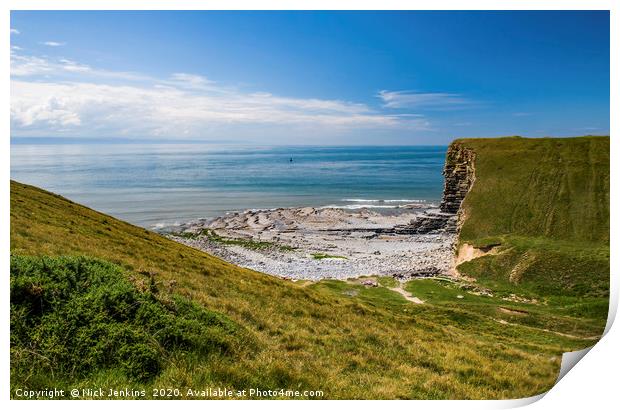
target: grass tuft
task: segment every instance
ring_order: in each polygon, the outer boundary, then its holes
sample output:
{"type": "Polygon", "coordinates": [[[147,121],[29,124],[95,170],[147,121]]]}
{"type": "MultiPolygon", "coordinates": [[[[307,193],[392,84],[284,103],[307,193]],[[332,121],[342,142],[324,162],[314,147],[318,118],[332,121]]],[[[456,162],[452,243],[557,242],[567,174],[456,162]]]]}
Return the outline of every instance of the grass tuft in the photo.
{"type": "Polygon", "coordinates": [[[312,253],[311,256],[312,258],[317,260],[328,259],[347,259],[345,256],[333,255],[328,254],[324,253],[312,253]]]}
{"type": "Polygon", "coordinates": [[[214,231],[210,229],[203,229],[196,233],[190,232],[184,232],[173,235],[188,239],[196,239],[202,237],[204,237],[211,242],[231,246],[239,246],[247,249],[260,251],[261,250],[267,250],[271,249],[285,252],[297,250],[295,247],[289,246],[267,241],[260,241],[249,238],[236,238],[224,237],[218,234],[214,231]]]}

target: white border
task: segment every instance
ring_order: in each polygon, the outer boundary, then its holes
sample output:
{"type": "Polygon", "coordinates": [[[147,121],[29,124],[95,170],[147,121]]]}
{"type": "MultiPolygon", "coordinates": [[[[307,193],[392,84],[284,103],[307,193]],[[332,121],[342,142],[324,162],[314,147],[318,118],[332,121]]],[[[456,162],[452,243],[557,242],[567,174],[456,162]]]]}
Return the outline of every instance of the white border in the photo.
{"type": "MultiPolygon", "coordinates": [[[[9,302],[8,273],[10,211],[9,206],[10,151],[9,128],[10,108],[9,97],[10,47],[9,20],[10,10],[104,10],[108,9],[129,10],[267,10],[336,10],[349,9],[374,10],[611,10],[611,112],[619,113],[618,90],[620,22],[619,2],[603,0],[582,1],[578,0],[516,0],[494,1],[486,0],[456,1],[383,0],[379,1],[361,0],[307,0],[293,1],[273,0],[251,1],[153,0],[149,1],[123,0],[60,0],[56,1],[36,0],[4,0],[2,4],[0,23],[4,46],[0,47],[0,56],[4,97],[0,99],[2,139],[0,153],[0,170],[4,183],[0,185],[1,251],[2,265],[5,273],[0,284],[3,302],[1,335],[2,343],[0,356],[2,360],[2,371],[0,375],[0,398],[9,401],[9,302]]],[[[617,326],[608,327],[608,334],[564,378],[539,401],[531,406],[536,409],[557,408],[607,408],[617,400],[617,380],[619,360],[620,333],[617,326]]],[[[535,400],[524,399],[512,401],[454,401],[378,402],[370,401],[350,403],[339,402],[335,405],[353,405],[363,408],[373,408],[387,405],[400,408],[451,408],[468,409],[507,408],[525,405],[535,400]]],[[[191,408],[214,406],[225,408],[236,408],[249,405],[259,408],[289,407],[292,403],[279,401],[257,402],[203,402],[199,401],[180,404],[191,408]]],[[[611,222],[612,258],[611,262],[612,282],[612,293],[610,304],[614,314],[618,304],[618,260],[615,256],[614,246],[617,242],[618,218],[612,213],[611,222]]],[[[85,403],[73,402],[37,402],[33,405],[50,405],[65,408],[81,408],[85,403]]],[[[611,185],[611,209],[617,209],[617,188],[611,185]]],[[[34,402],[13,401],[9,404],[16,408],[30,408],[34,402]]],[[[315,409],[317,402],[294,402],[295,407],[315,409]]],[[[87,404],[95,408],[106,408],[111,404],[103,401],[92,401],[87,404]]],[[[618,130],[618,120],[611,116],[610,133],[615,136],[618,130]]],[[[148,405],[157,408],[166,408],[170,403],[151,400],[148,405]]],[[[612,138],[611,151],[612,158],[618,158],[618,146],[612,138]]],[[[620,165],[612,161],[611,174],[614,182],[620,165]]],[[[127,407],[136,405],[131,402],[115,402],[114,406],[127,407]]],[[[318,404],[332,406],[334,402],[318,404]]]]}

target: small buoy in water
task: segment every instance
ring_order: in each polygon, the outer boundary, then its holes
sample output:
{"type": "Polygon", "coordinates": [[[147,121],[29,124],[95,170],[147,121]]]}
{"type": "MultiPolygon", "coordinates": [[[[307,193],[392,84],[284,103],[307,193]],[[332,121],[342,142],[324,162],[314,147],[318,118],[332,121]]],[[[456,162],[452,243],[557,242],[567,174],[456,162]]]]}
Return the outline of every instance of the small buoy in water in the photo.
{"type": "Polygon", "coordinates": [[[293,162],[293,158],[291,157],[289,161],[290,162],[292,163],[293,162]]]}

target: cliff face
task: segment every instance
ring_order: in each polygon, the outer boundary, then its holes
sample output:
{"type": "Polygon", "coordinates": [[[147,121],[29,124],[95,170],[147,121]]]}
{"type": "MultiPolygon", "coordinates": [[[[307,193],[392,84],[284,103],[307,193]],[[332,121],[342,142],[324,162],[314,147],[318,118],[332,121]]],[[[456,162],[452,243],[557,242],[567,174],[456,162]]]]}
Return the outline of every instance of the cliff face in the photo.
{"type": "Polygon", "coordinates": [[[451,144],[447,152],[446,157],[443,174],[445,178],[443,196],[440,209],[443,213],[458,214],[462,202],[472,185],[475,178],[474,165],[475,155],[474,151],[456,142],[451,144]]]}
{"type": "Polygon", "coordinates": [[[474,166],[475,155],[474,151],[454,141],[447,150],[443,174],[445,179],[442,200],[440,207],[440,212],[428,212],[411,222],[411,231],[420,234],[432,232],[440,232],[457,233],[461,224],[462,215],[460,211],[461,204],[472,185],[475,179],[474,166]]]}

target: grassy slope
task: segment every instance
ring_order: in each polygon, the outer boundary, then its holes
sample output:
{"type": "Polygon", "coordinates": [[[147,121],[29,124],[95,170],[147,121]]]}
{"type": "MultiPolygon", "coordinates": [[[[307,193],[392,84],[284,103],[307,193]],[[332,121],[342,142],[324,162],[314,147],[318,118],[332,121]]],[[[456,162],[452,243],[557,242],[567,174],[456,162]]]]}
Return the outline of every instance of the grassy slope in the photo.
{"type": "Polygon", "coordinates": [[[462,206],[465,217],[459,240],[476,245],[501,244],[498,255],[489,255],[461,265],[459,269],[491,287],[508,291],[516,289],[536,295],[555,296],[556,302],[563,296],[578,297],[596,305],[602,320],[606,316],[609,285],[609,137],[598,137],[525,139],[515,137],[499,139],[464,139],[453,142],[472,149],[476,152],[475,169],[476,179],[462,206]]]}
{"type": "Polygon", "coordinates": [[[138,382],[116,367],[72,375],[54,373],[43,367],[32,368],[29,373],[15,371],[19,357],[12,353],[12,386],[45,387],[50,385],[80,387],[209,387],[323,389],[327,398],[502,398],[530,396],[547,390],[555,381],[562,351],[580,349],[593,343],[591,336],[600,334],[600,323],[578,309],[566,309],[564,305],[533,306],[494,298],[478,299],[467,292],[464,299],[456,299],[454,285],[431,281],[411,281],[406,289],[429,300],[428,304],[416,305],[384,287],[369,288],[350,282],[324,281],[317,284],[293,283],[230,265],[214,257],[89,209],[37,188],[11,181],[11,251],[13,255],[84,255],[100,258],[118,264],[133,282],[139,282],[145,271],[154,273],[159,293],[177,294],[192,300],[203,308],[221,315],[249,334],[256,346],[249,352],[240,351],[231,355],[211,355],[207,361],[191,355],[172,356],[156,378],[138,382]],[[526,311],[529,315],[517,318],[500,310],[500,306],[526,311]]]}
{"type": "Polygon", "coordinates": [[[453,142],[473,149],[476,154],[475,166],[476,182],[463,204],[467,217],[461,231],[461,239],[468,240],[509,233],[526,236],[542,236],[553,239],[586,242],[609,243],[609,137],[551,138],[536,139],[512,137],[497,139],[463,139],[453,142]]]}

